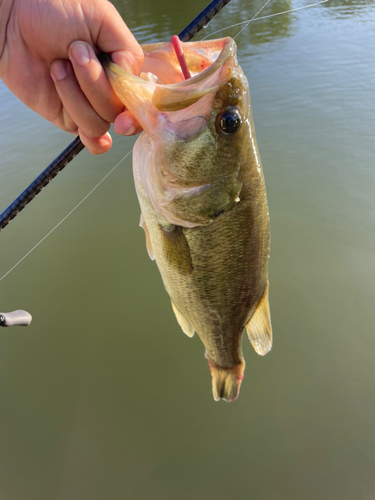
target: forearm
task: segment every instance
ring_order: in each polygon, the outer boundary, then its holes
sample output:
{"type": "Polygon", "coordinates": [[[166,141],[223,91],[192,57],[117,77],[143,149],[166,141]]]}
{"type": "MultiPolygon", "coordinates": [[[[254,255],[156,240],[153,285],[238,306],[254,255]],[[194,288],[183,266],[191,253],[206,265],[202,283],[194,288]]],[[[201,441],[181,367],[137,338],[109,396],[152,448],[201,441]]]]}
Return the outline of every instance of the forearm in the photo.
{"type": "Polygon", "coordinates": [[[2,57],[6,41],[6,37],[7,27],[11,12],[14,0],[0,0],[0,58],[2,57]]]}

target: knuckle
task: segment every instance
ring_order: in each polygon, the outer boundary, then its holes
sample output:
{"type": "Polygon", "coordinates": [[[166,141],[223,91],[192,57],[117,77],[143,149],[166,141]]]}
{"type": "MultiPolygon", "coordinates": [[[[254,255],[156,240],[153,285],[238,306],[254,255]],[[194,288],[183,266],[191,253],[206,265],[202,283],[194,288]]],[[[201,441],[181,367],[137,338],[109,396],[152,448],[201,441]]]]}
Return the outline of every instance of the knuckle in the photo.
{"type": "Polygon", "coordinates": [[[103,120],[101,121],[98,120],[97,122],[95,121],[90,122],[87,126],[84,126],[80,127],[89,136],[98,138],[102,136],[108,131],[110,127],[110,123],[107,122],[103,120]]]}
{"type": "Polygon", "coordinates": [[[60,115],[53,119],[48,120],[53,124],[62,130],[71,133],[77,133],[78,131],[78,126],[73,120],[66,112],[62,112],[60,115]]]}
{"type": "Polygon", "coordinates": [[[105,116],[102,116],[103,119],[110,123],[113,123],[121,111],[122,110],[108,109],[106,112],[105,116]]]}

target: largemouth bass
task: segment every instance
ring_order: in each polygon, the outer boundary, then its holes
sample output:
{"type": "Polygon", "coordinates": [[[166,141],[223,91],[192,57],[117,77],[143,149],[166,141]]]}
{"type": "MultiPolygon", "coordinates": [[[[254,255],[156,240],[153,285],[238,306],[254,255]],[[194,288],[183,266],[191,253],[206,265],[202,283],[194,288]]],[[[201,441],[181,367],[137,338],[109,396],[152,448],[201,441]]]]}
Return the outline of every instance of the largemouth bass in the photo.
{"type": "Polygon", "coordinates": [[[191,338],[196,330],[204,345],[211,373],[214,399],[231,401],[237,398],[245,366],[242,354],[241,339],[244,327],[256,352],[262,356],[272,348],[272,335],[268,297],[269,217],[264,180],[253,124],[248,83],[236,59],[236,44],[232,39],[183,43],[183,49],[192,78],[185,81],[171,43],[144,45],[145,60],[140,77],[127,73],[109,61],[105,65],[111,85],[123,103],[137,118],[144,130],[134,147],[133,164],[136,189],[141,209],[141,225],[144,229],[149,256],[156,261],[178,322],[184,332],[191,338]]]}

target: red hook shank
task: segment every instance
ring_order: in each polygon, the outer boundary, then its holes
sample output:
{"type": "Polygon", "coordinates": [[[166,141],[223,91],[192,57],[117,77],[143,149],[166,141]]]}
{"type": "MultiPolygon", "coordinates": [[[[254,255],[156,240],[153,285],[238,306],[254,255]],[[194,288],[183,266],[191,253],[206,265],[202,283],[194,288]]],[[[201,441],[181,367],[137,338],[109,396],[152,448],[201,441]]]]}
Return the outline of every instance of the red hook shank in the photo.
{"type": "Polygon", "coordinates": [[[180,40],[178,36],[174,35],[171,40],[172,45],[174,49],[179,63],[183,74],[184,78],[187,79],[191,78],[191,75],[187,65],[180,40]]]}

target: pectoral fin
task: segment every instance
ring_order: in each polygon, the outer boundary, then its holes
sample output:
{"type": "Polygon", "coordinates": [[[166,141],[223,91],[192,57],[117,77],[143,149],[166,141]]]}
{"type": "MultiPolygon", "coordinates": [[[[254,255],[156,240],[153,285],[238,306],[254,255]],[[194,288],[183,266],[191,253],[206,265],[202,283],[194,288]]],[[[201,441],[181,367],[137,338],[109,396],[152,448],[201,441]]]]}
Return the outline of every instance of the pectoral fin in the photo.
{"type": "Polygon", "coordinates": [[[250,341],[257,354],[262,355],[262,356],[268,353],[272,347],[272,331],[268,295],[268,282],[263,296],[259,303],[255,312],[251,319],[245,326],[250,341]]]}
{"type": "Polygon", "coordinates": [[[193,270],[193,265],[192,263],[190,249],[184,233],[183,228],[179,226],[171,225],[170,229],[159,226],[162,233],[163,243],[163,249],[164,257],[170,266],[174,268],[178,272],[184,275],[191,274],[193,270]]]}
{"type": "Polygon", "coordinates": [[[195,330],[194,328],[172,301],[171,300],[172,307],[176,317],[178,323],[183,331],[187,336],[192,337],[194,336],[195,330]]]}
{"type": "Polygon", "coordinates": [[[154,261],[155,259],[151,241],[149,232],[147,226],[145,222],[142,214],[141,213],[139,226],[142,227],[145,233],[146,242],[146,246],[148,254],[151,260],[154,261]]]}

